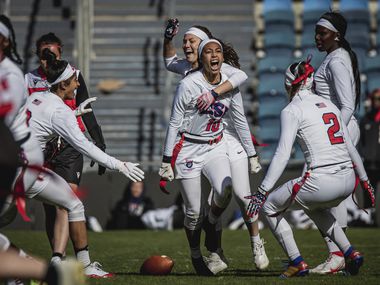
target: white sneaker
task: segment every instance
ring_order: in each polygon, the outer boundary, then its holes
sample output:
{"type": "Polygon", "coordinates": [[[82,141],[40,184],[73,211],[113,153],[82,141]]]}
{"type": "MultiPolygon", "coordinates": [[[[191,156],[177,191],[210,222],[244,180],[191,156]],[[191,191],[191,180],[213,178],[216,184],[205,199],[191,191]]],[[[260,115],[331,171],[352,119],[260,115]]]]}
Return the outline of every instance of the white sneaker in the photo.
{"type": "Polygon", "coordinates": [[[269,260],[266,254],[264,245],[265,243],[264,239],[262,239],[258,242],[256,242],[254,243],[253,254],[253,260],[257,269],[260,270],[266,269],[267,268],[269,264],[269,260]]]}
{"type": "Polygon", "coordinates": [[[24,285],[24,284],[23,280],[19,279],[9,279],[4,283],[7,285],[24,285]]]}
{"type": "Polygon", "coordinates": [[[329,256],[325,262],[310,270],[310,273],[326,275],[324,274],[334,274],[344,269],[345,267],[345,258],[332,253],[330,253],[329,256]]]}
{"type": "Polygon", "coordinates": [[[112,273],[107,272],[102,269],[102,265],[98,262],[93,262],[84,268],[85,275],[90,278],[110,278],[114,277],[114,274],[112,273]]]}
{"type": "Polygon", "coordinates": [[[228,260],[224,254],[224,252],[222,248],[218,248],[216,252],[219,256],[222,261],[227,264],[228,267],[229,263],[228,260]]]}
{"type": "Polygon", "coordinates": [[[211,272],[215,275],[220,272],[226,269],[228,266],[220,257],[217,253],[213,252],[212,251],[208,257],[204,257],[204,261],[207,266],[211,272]]]}

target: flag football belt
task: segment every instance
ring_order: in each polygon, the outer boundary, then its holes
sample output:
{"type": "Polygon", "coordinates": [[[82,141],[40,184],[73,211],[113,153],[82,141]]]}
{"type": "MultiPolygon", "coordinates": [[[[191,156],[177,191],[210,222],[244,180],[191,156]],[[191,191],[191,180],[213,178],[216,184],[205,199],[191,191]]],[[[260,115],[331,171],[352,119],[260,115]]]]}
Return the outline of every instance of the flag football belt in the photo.
{"type": "Polygon", "coordinates": [[[185,141],[192,143],[199,144],[207,144],[211,145],[217,143],[219,143],[223,137],[223,133],[220,134],[220,135],[214,138],[206,140],[198,139],[189,137],[183,136],[185,141]]]}

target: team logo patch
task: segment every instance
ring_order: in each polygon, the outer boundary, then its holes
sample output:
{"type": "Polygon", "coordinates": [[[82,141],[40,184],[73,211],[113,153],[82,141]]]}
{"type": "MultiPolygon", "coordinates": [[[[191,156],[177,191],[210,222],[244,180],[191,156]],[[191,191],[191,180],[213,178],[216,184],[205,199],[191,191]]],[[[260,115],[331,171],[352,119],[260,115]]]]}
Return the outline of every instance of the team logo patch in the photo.
{"type": "Polygon", "coordinates": [[[39,80],[35,79],[33,81],[34,85],[36,85],[38,81],[39,80]]]}
{"type": "Polygon", "coordinates": [[[192,160],[188,160],[188,162],[187,160],[185,164],[187,168],[192,168],[193,164],[193,161],[192,160]]]}

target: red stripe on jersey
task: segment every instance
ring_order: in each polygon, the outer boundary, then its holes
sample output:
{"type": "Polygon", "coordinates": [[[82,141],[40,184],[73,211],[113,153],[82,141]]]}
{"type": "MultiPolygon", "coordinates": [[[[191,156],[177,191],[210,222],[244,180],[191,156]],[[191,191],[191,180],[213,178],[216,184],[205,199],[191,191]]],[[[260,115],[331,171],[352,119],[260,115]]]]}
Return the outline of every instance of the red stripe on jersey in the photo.
{"type": "Polygon", "coordinates": [[[5,117],[7,113],[8,114],[11,111],[13,107],[12,103],[6,103],[4,104],[0,104],[0,117],[5,117]]]}
{"type": "Polygon", "coordinates": [[[41,79],[46,80],[47,80],[46,74],[44,72],[41,66],[37,69],[38,74],[40,75],[41,79]]]}
{"type": "Polygon", "coordinates": [[[29,95],[30,95],[35,92],[40,92],[47,91],[48,89],[48,87],[39,87],[37,88],[28,88],[29,95]]]}

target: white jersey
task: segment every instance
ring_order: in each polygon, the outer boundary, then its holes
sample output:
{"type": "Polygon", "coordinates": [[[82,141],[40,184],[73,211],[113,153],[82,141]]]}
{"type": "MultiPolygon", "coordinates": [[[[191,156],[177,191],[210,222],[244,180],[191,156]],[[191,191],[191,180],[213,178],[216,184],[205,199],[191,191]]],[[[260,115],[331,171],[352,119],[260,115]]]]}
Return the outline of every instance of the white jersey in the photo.
{"type": "Polygon", "coordinates": [[[106,167],[113,170],[117,170],[121,162],[103,152],[85,137],[79,127],[75,116],[73,112],[63,101],[60,97],[50,92],[39,92],[31,94],[28,99],[26,105],[30,115],[29,125],[40,144],[42,149],[45,149],[47,141],[59,135],[63,138],[78,151],[106,167]]]}
{"type": "MultiPolygon", "coordinates": [[[[247,121],[245,116],[238,117],[242,120],[235,125],[231,117],[231,113],[227,113],[229,114],[223,118],[224,128],[224,132],[226,135],[230,135],[239,140],[242,144],[248,156],[256,155],[256,152],[252,142],[250,129],[247,121]],[[235,130],[240,127],[239,131],[235,130]]],[[[223,62],[221,69],[221,73],[225,75],[233,87],[236,88],[245,82],[248,77],[245,72],[239,69],[224,63],[223,62]]],[[[192,69],[191,63],[190,63],[185,59],[179,59],[177,55],[169,58],[165,58],[165,65],[167,69],[172,72],[186,76],[192,69]]],[[[236,106],[244,116],[244,110],[243,103],[241,100],[241,106],[236,106]]],[[[200,95],[201,93],[197,94],[200,95]]]]}
{"type": "Polygon", "coordinates": [[[41,67],[39,67],[30,72],[26,74],[25,75],[25,80],[26,86],[28,90],[29,95],[35,92],[41,92],[48,91],[50,87],[50,85],[47,80],[46,76],[43,71],[41,67]]]}
{"type": "Polygon", "coordinates": [[[0,63],[0,77],[2,81],[5,85],[2,89],[2,101],[7,102],[12,104],[12,109],[7,115],[5,121],[7,125],[10,129],[16,141],[20,140],[26,137],[29,132],[26,121],[27,119],[24,106],[27,98],[27,92],[24,81],[24,77],[21,71],[16,64],[9,59],[10,58],[5,57],[0,63]]]}
{"type": "Polygon", "coordinates": [[[341,114],[337,107],[330,101],[315,95],[308,90],[303,90],[298,92],[290,103],[281,111],[281,136],[276,151],[261,187],[269,191],[273,187],[285,168],[289,159],[294,141],[297,138],[305,157],[307,168],[312,171],[313,169],[329,167],[334,171],[335,167],[339,167],[346,164],[350,165],[352,160],[357,168],[357,172],[362,180],[366,180],[366,174],[360,157],[354,146],[353,146],[346,127],[341,118],[341,114]]]}
{"type": "MultiPolygon", "coordinates": [[[[208,140],[216,137],[223,132],[223,120],[226,113],[230,111],[234,121],[235,125],[240,127],[245,120],[246,123],[244,112],[241,107],[242,105],[241,93],[234,94],[231,92],[220,97],[207,111],[200,113],[196,107],[197,97],[202,93],[211,90],[217,86],[209,83],[204,77],[202,71],[197,71],[190,74],[182,80],[177,88],[175,96],[165,142],[164,155],[171,156],[178,133],[185,134],[186,137],[208,140]]],[[[225,74],[221,74],[222,77],[219,85],[228,79],[225,74]]],[[[257,152],[254,151],[253,155],[257,152]]]]}
{"type": "Polygon", "coordinates": [[[339,48],[329,54],[328,54],[314,75],[315,92],[324,98],[332,101],[338,108],[341,112],[341,115],[344,122],[347,126],[351,119],[355,119],[353,115],[355,108],[355,81],[352,68],[351,61],[349,54],[344,48],[339,48]]]}

